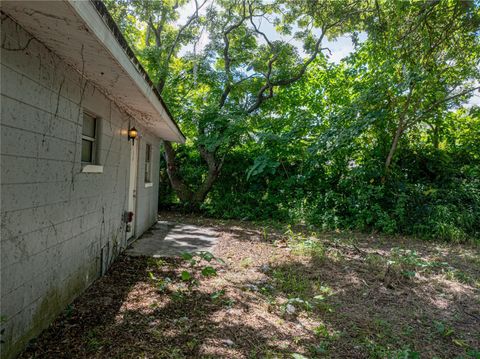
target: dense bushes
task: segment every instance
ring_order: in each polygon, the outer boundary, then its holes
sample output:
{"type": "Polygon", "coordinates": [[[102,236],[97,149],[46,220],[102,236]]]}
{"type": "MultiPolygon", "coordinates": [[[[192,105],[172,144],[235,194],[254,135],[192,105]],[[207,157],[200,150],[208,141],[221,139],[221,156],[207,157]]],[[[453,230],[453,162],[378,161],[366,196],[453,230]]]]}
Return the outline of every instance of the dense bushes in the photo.
{"type": "MultiPolygon", "coordinates": [[[[371,175],[380,172],[378,167],[356,166],[346,163],[342,169],[328,161],[312,158],[305,159],[291,163],[272,158],[271,162],[275,164],[254,175],[249,175],[259,152],[250,148],[234,153],[224,165],[222,173],[202,208],[205,213],[213,217],[253,220],[287,221],[294,223],[303,222],[325,230],[344,229],[367,231],[377,231],[389,234],[406,234],[428,239],[464,242],[477,242],[480,237],[480,168],[476,159],[463,154],[457,156],[442,150],[403,150],[396,165],[387,179],[371,175]]],[[[185,155],[181,167],[189,172],[193,180],[195,176],[200,180],[202,161],[185,155]]],[[[163,206],[175,203],[174,196],[165,196],[160,200],[163,206]]],[[[164,188],[168,188],[168,181],[164,181],[164,188]]],[[[372,159],[369,163],[379,163],[372,159]]]]}

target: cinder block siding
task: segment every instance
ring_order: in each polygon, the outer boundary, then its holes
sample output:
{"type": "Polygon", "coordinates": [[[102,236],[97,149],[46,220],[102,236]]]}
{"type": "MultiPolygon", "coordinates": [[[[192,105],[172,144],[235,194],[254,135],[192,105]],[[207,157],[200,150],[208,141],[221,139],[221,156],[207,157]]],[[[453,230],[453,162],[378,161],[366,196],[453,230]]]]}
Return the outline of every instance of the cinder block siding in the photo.
{"type": "MultiPolygon", "coordinates": [[[[0,207],[1,292],[0,313],[7,320],[2,325],[5,330],[2,339],[1,358],[9,358],[22,349],[25,343],[40,332],[76,296],[101,274],[126,244],[125,227],[122,217],[127,205],[131,145],[124,134],[131,120],[111,101],[53,53],[35,40],[17,24],[8,17],[2,21],[1,35],[4,46],[1,52],[1,176],[0,207]],[[103,174],[81,173],[81,140],[82,114],[84,109],[96,114],[102,121],[98,163],[104,166],[103,174]]],[[[158,184],[158,139],[144,132],[143,147],[147,139],[154,145],[155,153],[152,172],[156,185],[150,188],[143,188],[144,159],[139,161],[140,189],[138,200],[138,224],[136,234],[140,233],[155,221],[158,184]]],[[[140,150],[140,156],[144,156],[145,150],[140,150]]]]}

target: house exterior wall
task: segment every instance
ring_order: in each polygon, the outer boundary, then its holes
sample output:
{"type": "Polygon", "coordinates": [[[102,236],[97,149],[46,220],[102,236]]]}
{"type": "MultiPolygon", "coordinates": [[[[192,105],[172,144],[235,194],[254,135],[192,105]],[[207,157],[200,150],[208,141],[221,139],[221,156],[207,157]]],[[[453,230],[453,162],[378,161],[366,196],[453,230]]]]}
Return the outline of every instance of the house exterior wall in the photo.
{"type": "MultiPolygon", "coordinates": [[[[127,208],[131,144],[127,140],[125,133],[132,121],[118,106],[29,34],[15,22],[2,14],[1,87],[1,176],[0,207],[1,294],[0,309],[3,331],[0,357],[10,358],[23,348],[26,342],[37,334],[96,278],[100,276],[126,244],[125,224],[122,217],[127,208]],[[84,109],[98,116],[101,122],[98,147],[99,164],[103,166],[103,173],[82,173],[81,149],[82,116],[84,109]]],[[[145,132],[141,138],[136,221],[136,236],[155,222],[157,208],[159,139],[145,132]],[[143,181],[145,150],[141,151],[147,139],[153,146],[152,174],[155,185],[145,189],[143,181]]],[[[142,132],[141,126],[133,122],[136,127],[142,132]]]]}

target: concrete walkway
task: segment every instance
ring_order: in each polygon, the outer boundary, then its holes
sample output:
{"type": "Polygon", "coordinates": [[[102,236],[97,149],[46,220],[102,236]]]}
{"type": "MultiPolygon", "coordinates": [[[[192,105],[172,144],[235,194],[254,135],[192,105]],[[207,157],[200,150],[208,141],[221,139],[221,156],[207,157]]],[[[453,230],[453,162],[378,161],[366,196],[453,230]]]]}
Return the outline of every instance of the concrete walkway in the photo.
{"type": "Polygon", "coordinates": [[[212,228],[202,227],[165,221],[158,221],[156,224],[130,245],[126,251],[126,255],[137,256],[164,257],[177,256],[185,252],[212,251],[217,241],[218,235],[212,228]]]}

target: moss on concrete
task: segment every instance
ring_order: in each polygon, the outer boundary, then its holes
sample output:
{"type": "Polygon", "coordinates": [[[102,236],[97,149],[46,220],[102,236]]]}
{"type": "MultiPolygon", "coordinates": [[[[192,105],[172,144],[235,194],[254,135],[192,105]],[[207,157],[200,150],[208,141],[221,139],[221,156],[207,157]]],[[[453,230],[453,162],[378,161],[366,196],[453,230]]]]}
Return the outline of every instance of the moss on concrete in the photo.
{"type": "Polygon", "coordinates": [[[69,304],[91,284],[95,279],[99,277],[98,261],[96,259],[79,269],[75,275],[71,276],[68,280],[63,282],[66,286],[52,286],[43,297],[44,298],[36,309],[29,326],[19,338],[13,340],[12,333],[7,331],[13,327],[9,325],[7,317],[5,334],[4,338],[5,342],[1,344],[0,358],[7,359],[13,358],[25,348],[26,344],[48,326],[64,309],[69,304]]]}

